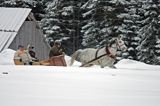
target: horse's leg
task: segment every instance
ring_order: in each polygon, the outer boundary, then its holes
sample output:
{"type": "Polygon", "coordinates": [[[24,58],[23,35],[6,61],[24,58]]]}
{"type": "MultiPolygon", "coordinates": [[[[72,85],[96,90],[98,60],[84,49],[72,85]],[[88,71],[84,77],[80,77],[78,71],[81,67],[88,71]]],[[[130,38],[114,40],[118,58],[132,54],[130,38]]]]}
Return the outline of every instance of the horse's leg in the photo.
{"type": "Polygon", "coordinates": [[[74,62],[77,57],[78,53],[78,51],[76,51],[76,52],[72,54],[70,62],[70,64],[68,65],[72,66],[74,62]]]}
{"type": "Polygon", "coordinates": [[[109,59],[108,66],[109,67],[113,69],[117,69],[116,68],[114,65],[115,60],[113,59],[109,59]]]}
{"type": "Polygon", "coordinates": [[[102,66],[100,67],[103,68],[106,66],[107,66],[113,69],[117,69],[116,68],[114,65],[114,64],[109,65],[103,64],[102,63],[98,65],[102,66]]]}
{"type": "Polygon", "coordinates": [[[97,60],[95,64],[98,65],[100,65],[101,68],[103,68],[107,65],[102,63],[105,63],[105,61],[102,61],[105,59],[100,59],[98,60],[97,60]]]}
{"type": "Polygon", "coordinates": [[[103,62],[99,60],[95,63],[98,65],[100,65],[101,68],[104,68],[105,66],[105,65],[101,63],[103,62]]]}
{"type": "Polygon", "coordinates": [[[103,68],[105,67],[101,65],[101,68],[103,68]]]}
{"type": "Polygon", "coordinates": [[[118,69],[113,65],[109,66],[109,67],[113,69],[118,69]]]}

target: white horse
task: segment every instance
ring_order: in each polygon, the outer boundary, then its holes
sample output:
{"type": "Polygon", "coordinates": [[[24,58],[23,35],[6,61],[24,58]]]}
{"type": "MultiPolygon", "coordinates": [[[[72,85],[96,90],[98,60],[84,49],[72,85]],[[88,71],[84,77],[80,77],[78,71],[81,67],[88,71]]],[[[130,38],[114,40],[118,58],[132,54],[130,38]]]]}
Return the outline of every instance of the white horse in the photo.
{"type": "Polygon", "coordinates": [[[116,57],[117,50],[119,49],[126,52],[127,48],[124,42],[121,38],[116,38],[110,42],[106,47],[100,49],[88,48],[81,50],[83,49],[78,50],[72,55],[71,60],[70,67],[74,62],[74,60],[76,60],[82,63],[81,67],[82,66],[83,66],[87,67],[93,65],[100,65],[102,69],[103,68],[106,66],[113,68],[117,68],[114,65],[114,64],[116,57]]]}

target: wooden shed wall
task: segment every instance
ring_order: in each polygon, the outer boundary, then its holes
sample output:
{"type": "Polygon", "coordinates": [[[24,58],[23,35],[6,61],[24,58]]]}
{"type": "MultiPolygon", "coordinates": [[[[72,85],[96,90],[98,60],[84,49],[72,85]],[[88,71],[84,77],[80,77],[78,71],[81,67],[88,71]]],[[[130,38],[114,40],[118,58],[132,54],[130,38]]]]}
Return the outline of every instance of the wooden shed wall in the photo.
{"type": "Polygon", "coordinates": [[[28,44],[29,44],[35,47],[34,48],[34,49],[36,53],[36,57],[38,57],[38,59],[43,60],[41,59],[46,59],[48,58],[49,50],[49,46],[45,43],[43,35],[41,31],[36,27],[36,23],[33,21],[25,21],[24,24],[23,24],[15,38],[11,44],[9,48],[16,50],[17,50],[18,45],[22,45],[25,46],[26,49],[28,44]]]}

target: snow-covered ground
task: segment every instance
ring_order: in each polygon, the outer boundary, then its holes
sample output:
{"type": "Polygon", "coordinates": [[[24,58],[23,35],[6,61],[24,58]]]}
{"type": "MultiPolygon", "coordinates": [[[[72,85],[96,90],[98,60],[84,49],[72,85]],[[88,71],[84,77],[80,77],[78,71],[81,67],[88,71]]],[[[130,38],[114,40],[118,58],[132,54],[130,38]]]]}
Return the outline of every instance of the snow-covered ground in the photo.
{"type": "MultiPolygon", "coordinates": [[[[13,65],[13,61],[7,57],[13,57],[13,50],[8,50],[0,54],[0,106],[160,106],[160,66],[149,65],[139,62],[127,59],[122,60],[116,64],[117,69],[103,68],[103,69],[98,66],[87,68],[83,68],[77,67],[81,64],[77,62],[71,67],[67,67],[45,66],[17,66],[13,65]]],[[[66,56],[66,61],[69,62],[69,57],[66,56]]]]}

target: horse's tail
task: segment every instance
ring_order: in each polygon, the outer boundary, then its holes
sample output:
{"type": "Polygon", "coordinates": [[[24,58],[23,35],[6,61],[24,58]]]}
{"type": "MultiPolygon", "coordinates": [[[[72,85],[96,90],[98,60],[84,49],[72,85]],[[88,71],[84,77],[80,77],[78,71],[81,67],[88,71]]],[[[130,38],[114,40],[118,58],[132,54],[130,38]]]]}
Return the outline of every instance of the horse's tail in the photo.
{"type": "Polygon", "coordinates": [[[76,52],[72,54],[70,64],[71,67],[73,65],[74,61],[77,57],[78,55],[78,51],[76,51],[76,52]]]}

